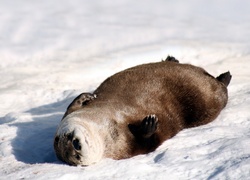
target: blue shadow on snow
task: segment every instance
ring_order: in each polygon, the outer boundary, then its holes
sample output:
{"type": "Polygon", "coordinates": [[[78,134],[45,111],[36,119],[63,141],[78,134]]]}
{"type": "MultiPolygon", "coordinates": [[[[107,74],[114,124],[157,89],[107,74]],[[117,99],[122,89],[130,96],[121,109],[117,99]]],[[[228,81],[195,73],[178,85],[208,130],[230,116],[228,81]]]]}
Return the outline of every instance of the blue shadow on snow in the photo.
{"type": "Polygon", "coordinates": [[[67,107],[73,99],[73,97],[58,102],[30,109],[24,113],[30,113],[32,116],[32,122],[15,123],[10,126],[17,126],[17,134],[11,144],[12,146],[13,153],[18,161],[30,164],[43,163],[61,163],[56,157],[53,147],[53,140],[56,129],[67,107]]]}

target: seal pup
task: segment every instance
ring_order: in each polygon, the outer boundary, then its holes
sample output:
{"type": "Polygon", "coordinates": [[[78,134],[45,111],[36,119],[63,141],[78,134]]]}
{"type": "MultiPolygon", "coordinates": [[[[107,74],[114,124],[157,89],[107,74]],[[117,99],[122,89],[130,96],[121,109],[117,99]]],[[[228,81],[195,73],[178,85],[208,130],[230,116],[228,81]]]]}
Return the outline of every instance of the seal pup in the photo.
{"type": "Polygon", "coordinates": [[[125,70],[115,74],[107,79],[92,93],[83,93],[76,97],[68,107],[57,129],[54,140],[54,147],[57,157],[63,161],[71,165],[81,165],[86,166],[98,162],[104,158],[123,159],[132,157],[136,155],[148,153],[153,151],[166,140],[174,136],[180,131],[185,128],[190,128],[206,124],[214,120],[226,105],[228,98],[227,87],[231,80],[231,76],[230,72],[223,73],[216,78],[211,75],[201,68],[188,64],[181,64],[173,57],[168,56],[165,61],[140,65],[125,70]]]}

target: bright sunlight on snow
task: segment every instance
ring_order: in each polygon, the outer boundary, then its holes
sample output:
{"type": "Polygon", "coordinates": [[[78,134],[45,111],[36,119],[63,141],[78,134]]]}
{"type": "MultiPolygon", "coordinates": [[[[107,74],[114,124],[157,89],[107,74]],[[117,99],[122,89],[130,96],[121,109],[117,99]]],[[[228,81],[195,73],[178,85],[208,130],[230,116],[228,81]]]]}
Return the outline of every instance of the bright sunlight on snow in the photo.
{"type": "Polygon", "coordinates": [[[117,1],[105,0],[100,1],[74,0],[69,1],[63,0],[45,0],[41,1],[19,0],[5,1],[1,0],[0,5],[0,117],[0,179],[124,179],[249,179],[250,175],[250,15],[250,2],[246,0],[222,0],[218,1],[192,0],[188,1],[172,0],[140,1],[124,0],[117,1]],[[126,68],[143,63],[160,61],[168,55],[172,55],[182,62],[201,66],[214,76],[229,70],[233,76],[229,89],[229,101],[227,106],[215,121],[206,125],[182,131],[173,138],[167,141],[152,153],[118,161],[106,159],[97,164],[87,167],[74,167],[64,164],[56,158],[53,148],[53,137],[57,127],[68,105],[79,93],[92,91],[107,77],[126,68]]]}

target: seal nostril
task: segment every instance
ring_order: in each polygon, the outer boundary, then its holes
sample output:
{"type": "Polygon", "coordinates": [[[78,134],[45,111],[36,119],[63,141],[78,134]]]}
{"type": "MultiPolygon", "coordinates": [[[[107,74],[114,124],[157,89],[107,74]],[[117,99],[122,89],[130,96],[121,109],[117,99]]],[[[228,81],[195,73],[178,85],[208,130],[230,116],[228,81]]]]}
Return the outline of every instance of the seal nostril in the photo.
{"type": "Polygon", "coordinates": [[[70,133],[66,135],[68,140],[71,141],[72,141],[74,134],[74,132],[70,133]]]}
{"type": "Polygon", "coordinates": [[[81,150],[81,146],[79,140],[80,139],[74,139],[72,143],[75,149],[77,150],[81,150]]]}

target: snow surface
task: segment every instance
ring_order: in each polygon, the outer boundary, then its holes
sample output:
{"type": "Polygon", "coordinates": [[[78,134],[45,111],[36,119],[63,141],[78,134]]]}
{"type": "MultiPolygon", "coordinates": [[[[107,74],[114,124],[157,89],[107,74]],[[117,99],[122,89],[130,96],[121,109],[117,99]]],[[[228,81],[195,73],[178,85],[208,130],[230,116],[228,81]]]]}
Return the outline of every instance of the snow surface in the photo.
{"type": "Polygon", "coordinates": [[[34,1],[28,0],[0,0],[0,7],[0,110],[0,179],[142,179],[250,179],[250,37],[250,1],[244,0],[209,0],[193,0],[187,1],[173,0],[139,1],[125,0],[115,1],[107,0],[98,1],[76,0],[53,0],[34,1]],[[167,141],[154,152],[129,159],[117,161],[106,159],[95,165],[87,167],[71,167],[57,160],[53,150],[53,137],[57,126],[67,106],[75,96],[82,92],[92,91],[107,77],[125,68],[142,63],[159,61],[169,55],[173,55],[184,63],[191,63],[202,67],[212,74],[216,76],[223,72],[230,70],[233,76],[229,89],[229,102],[227,106],[215,121],[207,125],[182,131],[173,138],[167,141]]]}

